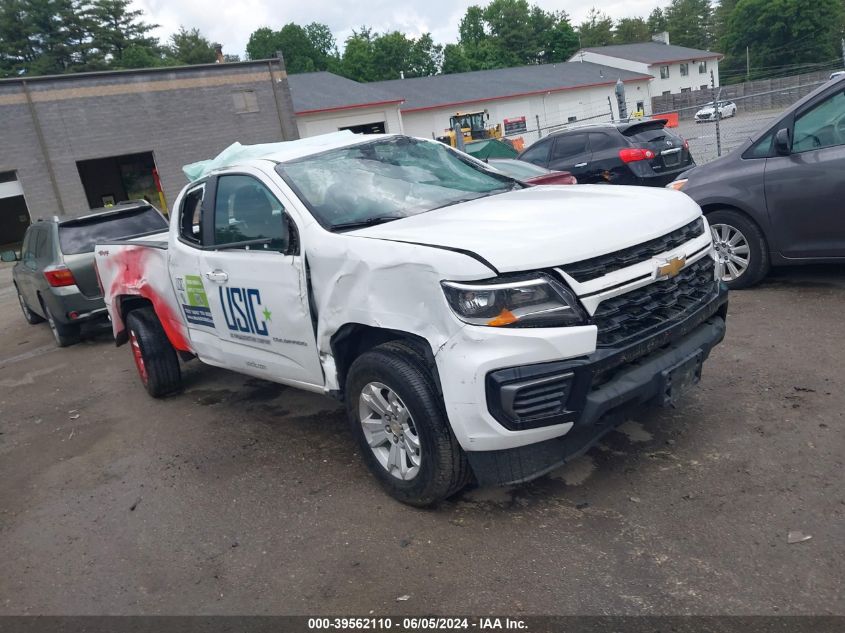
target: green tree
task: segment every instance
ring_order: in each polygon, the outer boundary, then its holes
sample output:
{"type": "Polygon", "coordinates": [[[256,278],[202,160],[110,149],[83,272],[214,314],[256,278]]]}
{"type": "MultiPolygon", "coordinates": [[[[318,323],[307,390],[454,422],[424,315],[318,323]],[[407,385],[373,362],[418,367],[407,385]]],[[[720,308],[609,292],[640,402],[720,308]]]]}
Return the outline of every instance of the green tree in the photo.
{"type": "Polygon", "coordinates": [[[92,47],[98,50],[104,60],[112,67],[123,67],[122,57],[128,47],[148,47],[154,55],[160,50],[157,40],[147,34],[157,26],[142,21],[143,11],[129,9],[132,0],[92,0],[90,12],[93,26],[91,36],[92,47]]]}
{"type": "Polygon", "coordinates": [[[670,42],[675,45],[684,46],[706,50],[711,47],[713,40],[713,11],[709,0],[672,0],[665,10],[667,29],[670,34],[670,42]]]}
{"type": "Polygon", "coordinates": [[[588,14],[587,19],[579,25],[578,31],[582,48],[606,46],[613,43],[613,22],[610,17],[593,7],[588,14]]]}
{"type": "Polygon", "coordinates": [[[175,63],[189,65],[193,64],[212,63],[216,62],[216,55],[215,46],[200,33],[199,29],[195,28],[190,30],[180,27],[176,34],[171,35],[170,42],[166,50],[167,58],[175,63]]]}
{"type": "Polygon", "coordinates": [[[532,61],[539,64],[567,61],[578,49],[578,36],[571,24],[567,15],[564,11],[547,13],[535,6],[532,10],[532,22],[534,29],[535,55],[532,61]]]}
{"type": "Polygon", "coordinates": [[[647,22],[648,29],[652,35],[667,31],[668,25],[664,11],[660,7],[656,7],[649,15],[647,22]]]}
{"type": "Polygon", "coordinates": [[[339,70],[343,76],[354,80],[367,82],[377,80],[373,61],[374,55],[374,35],[371,28],[363,26],[357,31],[353,30],[352,34],[346,39],[343,55],[339,66],[339,70]]]}
{"type": "Polygon", "coordinates": [[[398,79],[408,68],[413,41],[407,38],[404,34],[397,31],[378,35],[372,38],[372,58],[371,63],[373,80],[398,79]]]}
{"type": "Polygon", "coordinates": [[[633,18],[623,18],[618,20],[614,29],[613,38],[614,43],[619,44],[646,42],[650,41],[651,31],[647,23],[643,18],[637,17],[633,18]]]}
{"type": "Polygon", "coordinates": [[[841,58],[840,41],[845,10],[841,0],[815,0],[811,6],[803,0],[739,0],[727,20],[725,34],[722,40],[727,58],[726,73],[737,72],[737,77],[742,78],[747,46],[751,57],[752,79],[755,75],[754,68],[764,69],[755,74],[765,76],[794,74],[809,69],[814,65],[829,65],[841,58]]]}
{"type": "Polygon", "coordinates": [[[407,66],[405,74],[409,77],[431,76],[438,73],[443,63],[443,48],[440,44],[435,44],[430,33],[424,33],[412,42],[407,66]]]}
{"type": "Polygon", "coordinates": [[[246,52],[249,59],[266,59],[275,57],[278,51],[282,52],[288,73],[298,73],[327,70],[338,61],[336,42],[328,26],[318,23],[312,23],[303,27],[294,23],[288,23],[277,31],[264,27],[258,29],[251,34],[246,46],[246,52]]]}
{"type": "MultiPolygon", "coordinates": [[[[536,56],[537,52],[530,8],[526,0],[493,0],[483,11],[483,16],[495,53],[496,66],[515,66],[532,62],[536,56]]],[[[533,22],[543,21],[544,16],[540,14],[534,18],[533,22]]]]}
{"type": "Polygon", "coordinates": [[[446,44],[443,51],[442,74],[448,74],[466,72],[471,70],[470,64],[464,52],[462,45],[458,44],[446,44]]]}

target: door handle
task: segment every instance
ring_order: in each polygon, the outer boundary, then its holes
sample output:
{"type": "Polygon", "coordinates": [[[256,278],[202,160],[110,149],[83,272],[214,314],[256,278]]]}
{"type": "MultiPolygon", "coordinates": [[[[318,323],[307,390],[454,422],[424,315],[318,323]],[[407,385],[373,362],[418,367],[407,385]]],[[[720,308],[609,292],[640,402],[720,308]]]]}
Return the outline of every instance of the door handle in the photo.
{"type": "Polygon", "coordinates": [[[577,168],[585,167],[589,164],[587,162],[583,162],[581,163],[575,164],[574,167],[577,168]]]}
{"type": "Polygon", "coordinates": [[[205,273],[206,278],[212,282],[221,284],[226,282],[228,279],[228,274],[224,271],[217,269],[205,273]]]}

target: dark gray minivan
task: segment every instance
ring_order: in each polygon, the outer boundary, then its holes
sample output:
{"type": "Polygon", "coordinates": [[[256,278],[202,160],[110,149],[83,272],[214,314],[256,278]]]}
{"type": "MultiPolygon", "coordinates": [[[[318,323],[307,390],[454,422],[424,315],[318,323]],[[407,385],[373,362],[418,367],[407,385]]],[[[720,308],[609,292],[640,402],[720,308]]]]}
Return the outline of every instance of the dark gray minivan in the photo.
{"type": "Polygon", "coordinates": [[[831,80],[789,108],[779,119],[729,155],[683,173],[668,187],[685,192],[699,204],[710,222],[718,257],[723,269],[723,279],[730,288],[744,288],[759,282],[771,266],[821,262],[845,262],[845,80],[844,76],[831,80]]]}
{"type": "Polygon", "coordinates": [[[82,323],[108,318],[94,267],[94,247],[97,242],[142,235],[167,229],[167,221],[156,208],[142,200],[121,203],[113,207],[95,210],[90,214],[76,219],[39,221],[29,227],[24,237],[20,260],[13,269],[13,280],[24,317],[31,325],[47,320],[58,346],[63,347],[78,342],[82,323]]]}

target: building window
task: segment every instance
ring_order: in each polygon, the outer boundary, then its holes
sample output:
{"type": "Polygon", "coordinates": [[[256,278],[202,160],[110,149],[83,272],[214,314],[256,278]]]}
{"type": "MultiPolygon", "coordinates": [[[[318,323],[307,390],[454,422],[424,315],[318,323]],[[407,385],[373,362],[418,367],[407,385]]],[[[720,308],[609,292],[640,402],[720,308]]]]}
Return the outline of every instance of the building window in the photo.
{"type": "Polygon", "coordinates": [[[254,90],[240,90],[232,93],[234,109],[235,113],[239,114],[246,113],[255,113],[259,111],[257,96],[254,90]]]}
{"type": "Polygon", "coordinates": [[[573,123],[577,121],[577,116],[568,116],[567,121],[569,123],[573,123]]]}
{"type": "Polygon", "coordinates": [[[668,79],[670,76],[669,67],[670,66],[666,65],[660,67],[660,75],[661,79],[668,79]]]}
{"type": "Polygon", "coordinates": [[[700,61],[698,64],[698,68],[699,74],[706,74],[707,70],[707,62],[705,61],[700,61]]]}
{"type": "Polygon", "coordinates": [[[689,75],[689,64],[687,63],[681,63],[680,66],[680,76],[685,77],[689,75]]]}

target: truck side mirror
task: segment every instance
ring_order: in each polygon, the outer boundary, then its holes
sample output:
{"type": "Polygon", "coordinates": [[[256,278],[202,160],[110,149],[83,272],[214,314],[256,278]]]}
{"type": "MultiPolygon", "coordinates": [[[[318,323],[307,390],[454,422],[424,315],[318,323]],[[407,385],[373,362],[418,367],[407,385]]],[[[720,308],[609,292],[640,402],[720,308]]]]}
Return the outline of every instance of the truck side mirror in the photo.
{"type": "Polygon", "coordinates": [[[782,128],[777,131],[775,138],[775,149],[777,154],[783,156],[788,156],[791,152],[791,143],[789,129],[787,128],[782,128]]]}

